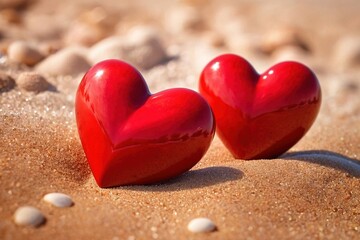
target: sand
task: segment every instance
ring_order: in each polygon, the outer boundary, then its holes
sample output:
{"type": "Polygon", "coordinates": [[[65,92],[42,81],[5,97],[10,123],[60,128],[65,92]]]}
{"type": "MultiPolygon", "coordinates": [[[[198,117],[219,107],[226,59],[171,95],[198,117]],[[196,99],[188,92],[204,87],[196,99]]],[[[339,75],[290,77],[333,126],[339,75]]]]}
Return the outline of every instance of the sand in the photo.
{"type": "MultiPolygon", "coordinates": [[[[359,1],[346,0],[341,2],[333,1],[290,1],[286,3],[276,1],[262,4],[244,0],[234,5],[212,1],[211,5],[203,1],[181,1],[173,3],[158,1],[166,9],[182,6],[196,7],[201,14],[204,26],[182,30],[182,34],[173,34],[164,28],[157,5],[139,1],[127,2],[120,6],[117,1],[104,1],[104,9],[109,9],[110,23],[119,13],[117,29],[110,33],[120,35],[134,25],[148,23],[158,27],[166,49],[177,56],[153,68],[142,71],[153,93],[169,87],[187,87],[196,89],[199,70],[212,54],[219,52],[232,52],[246,56],[261,73],[277,61],[276,57],[238,49],[230,44],[231,33],[220,38],[221,47],[213,46],[213,34],[220,36],[210,15],[228,7],[237,6],[238,16],[245,26],[241,33],[244,39],[256,39],[275,25],[294,24],[312,48],[304,60],[317,74],[323,90],[323,102],[319,116],[308,134],[286,154],[276,159],[245,161],[234,159],[216,136],[205,157],[194,168],[181,176],[161,184],[145,186],[125,186],[116,188],[102,189],[97,186],[89,168],[78,137],[74,112],[74,98],[76,89],[81,77],[61,76],[45,76],[54,88],[40,93],[27,92],[16,87],[12,90],[0,93],[0,239],[232,239],[358,239],[360,234],[360,68],[352,67],[338,70],[332,46],[345,35],[360,35],[360,20],[356,10],[360,8],[359,1]],[[46,223],[38,228],[18,226],[14,223],[13,215],[17,208],[24,205],[31,205],[41,210],[47,219],[46,223]],[[206,217],[212,220],[218,228],[215,232],[200,234],[191,233],[187,228],[188,222],[197,217],[206,217]],[[42,200],[43,196],[51,192],[60,192],[70,195],[75,204],[71,207],[63,209],[54,207],[42,200]]],[[[0,25],[1,43],[22,39],[35,40],[39,43],[58,40],[78,14],[96,6],[95,1],[63,1],[56,3],[40,0],[19,11],[24,23],[17,25],[0,25]],[[54,15],[46,26],[36,31],[34,25],[50,13],[54,15]]],[[[15,78],[22,72],[33,68],[2,59],[0,68],[15,78]]]]}

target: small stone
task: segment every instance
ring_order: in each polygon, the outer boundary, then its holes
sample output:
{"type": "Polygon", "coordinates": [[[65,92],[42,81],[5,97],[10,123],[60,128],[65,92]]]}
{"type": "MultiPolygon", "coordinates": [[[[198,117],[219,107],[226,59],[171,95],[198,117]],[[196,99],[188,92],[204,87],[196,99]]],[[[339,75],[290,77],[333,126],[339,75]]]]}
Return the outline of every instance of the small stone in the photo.
{"type": "Polygon", "coordinates": [[[73,204],[73,202],[70,196],[67,195],[62,193],[50,193],[48,194],[47,194],[43,197],[44,201],[45,201],[55,206],[60,208],[71,207],[73,204]]]}
{"type": "Polygon", "coordinates": [[[265,53],[267,54],[271,54],[276,50],[283,47],[288,46],[295,46],[305,51],[310,51],[309,47],[307,43],[302,37],[296,29],[289,27],[283,27],[281,28],[275,29],[267,33],[264,37],[264,39],[260,46],[260,50],[265,53]]]}
{"type": "Polygon", "coordinates": [[[192,220],[191,220],[187,226],[188,230],[194,233],[202,233],[211,232],[216,230],[216,226],[215,225],[210,219],[206,218],[196,218],[192,220]]]}
{"type": "Polygon", "coordinates": [[[36,64],[41,61],[44,57],[36,47],[26,42],[20,41],[16,41],[11,44],[7,50],[8,52],[8,56],[10,60],[18,63],[22,63],[29,66],[32,66],[36,64]]]}
{"type": "Polygon", "coordinates": [[[167,59],[167,55],[162,43],[159,37],[158,38],[159,34],[157,30],[151,27],[141,26],[132,29],[128,34],[126,39],[126,43],[124,47],[126,58],[132,63],[140,68],[147,69],[151,68],[166,60],[167,59]]]}
{"type": "Polygon", "coordinates": [[[90,50],[88,57],[92,64],[95,64],[100,61],[107,59],[120,59],[128,62],[139,68],[146,69],[152,68],[167,59],[167,54],[158,36],[159,35],[156,30],[150,27],[145,27],[143,26],[134,28],[126,35],[123,37],[115,36],[107,38],[94,45],[90,50]]]}
{"type": "Polygon", "coordinates": [[[49,89],[50,85],[50,83],[41,75],[35,72],[23,72],[18,76],[17,80],[17,84],[19,88],[29,92],[35,92],[37,93],[45,91],[49,89]]]}
{"type": "Polygon", "coordinates": [[[41,211],[38,209],[34,207],[28,206],[24,206],[17,209],[14,214],[14,220],[17,225],[37,227],[41,225],[45,222],[45,218],[41,211]]]}
{"type": "Polygon", "coordinates": [[[86,51],[84,48],[78,47],[70,47],[61,50],[50,56],[41,62],[36,66],[36,70],[44,74],[55,75],[65,75],[76,76],[85,72],[90,68],[90,64],[87,61],[85,57],[86,51]]]}
{"type": "Polygon", "coordinates": [[[13,78],[4,72],[0,71],[0,93],[8,91],[14,88],[15,86],[15,82],[13,78]]]}
{"type": "Polygon", "coordinates": [[[63,48],[63,43],[61,41],[57,40],[53,40],[51,41],[46,41],[39,44],[39,49],[43,55],[47,57],[48,56],[53,54],[57,52],[63,48]]]}
{"type": "Polygon", "coordinates": [[[348,37],[344,37],[337,42],[335,46],[334,57],[334,63],[335,67],[341,70],[343,70],[351,68],[360,67],[360,36],[346,36],[348,37]]]}

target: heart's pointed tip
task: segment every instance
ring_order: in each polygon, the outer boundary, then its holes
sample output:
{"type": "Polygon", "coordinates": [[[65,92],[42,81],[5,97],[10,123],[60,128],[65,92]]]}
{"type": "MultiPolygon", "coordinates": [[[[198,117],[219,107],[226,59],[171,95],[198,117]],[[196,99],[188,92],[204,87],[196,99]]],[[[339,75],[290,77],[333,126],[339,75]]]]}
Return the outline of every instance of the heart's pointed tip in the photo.
{"type": "Polygon", "coordinates": [[[279,154],[280,153],[261,154],[248,154],[244,153],[242,154],[232,153],[232,156],[237,160],[249,161],[256,160],[264,160],[275,159],[277,158],[286,152],[287,151],[283,151],[279,154]]]}
{"type": "Polygon", "coordinates": [[[109,174],[105,172],[101,175],[103,176],[95,176],[94,174],[95,181],[97,185],[101,188],[111,188],[118,187],[122,186],[133,185],[133,183],[129,181],[126,181],[126,179],[123,179],[119,178],[115,180],[113,179],[111,180],[108,178],[105,177],[109,174]]]}
{"type": "Polygon", "coordinates": [[[110,182],[101,180],[97,181],[95,177],[96,182],[98,186],[98,187],[106,189],[107,188],[113,188],[123,186],[131,185],[131,183],[125,182],[110,182]]]}
{"type": "Polygon", "coordinates": [[[112,180],[110,181],[103,178],[104,179],[95,178],[95,181],[100,188],[112,188],[128,186],[142,186],[159,184],[165,182],[170,179],[174,178],[184,173],[182,172],[180,173],[169,177],[156,179],[148,178],[144,178],[130,180],[126,178],[122,179],[112,180]]]}
{"type": "Polygon", "coordinates": [[[249,156],[240,155],[242,156],[235,155],[237,156],[233,155],[233,156],[236,160],[245,161],[263,160],[275,159],[279,157],[280,156],[282,155],[280,154],[281,155],[276,155],[254,156],[255,155],[249,156]]]}

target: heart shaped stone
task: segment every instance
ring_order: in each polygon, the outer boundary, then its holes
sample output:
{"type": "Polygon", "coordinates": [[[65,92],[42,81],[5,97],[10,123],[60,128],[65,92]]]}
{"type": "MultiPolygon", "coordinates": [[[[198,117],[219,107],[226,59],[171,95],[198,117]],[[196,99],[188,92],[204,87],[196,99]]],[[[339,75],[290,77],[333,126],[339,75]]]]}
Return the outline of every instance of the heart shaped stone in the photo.
{"type": "Polygon", "coordinates": [[[310,128],[317,116],[321,102],[321,91],[319,83],[315,75],[308,67],[296,62],[283,62],[273,66],[263,73],[259,75],[247,61],[239,56],[231,54],[225,54],[215,58],[205,67],[200,77],[199,91],[208,101],[213,110],[217,126],[217,132],[224,144],[228,148],[235,158],[244,159],[253,159],[274,158],[284,153],[300,140],[310,128]]]}
{"type": "Polygon", "coordinates": [[[181,174],[193,167],[202,157],[207,150],[213,138],[215,130],[213,115],[210,107],[200,94],[188,89],[176,88],[163,91],[155,94],[151,94],[144,79],[136,69],[127,63],[117,60],[105,60],[92,67],[84,76],[77,91],[75,104],[77,125],[82,145],[91,169],[97,183],[101,187],[108,187],[135,184],[149,184],[163,181],[181,174]]]}

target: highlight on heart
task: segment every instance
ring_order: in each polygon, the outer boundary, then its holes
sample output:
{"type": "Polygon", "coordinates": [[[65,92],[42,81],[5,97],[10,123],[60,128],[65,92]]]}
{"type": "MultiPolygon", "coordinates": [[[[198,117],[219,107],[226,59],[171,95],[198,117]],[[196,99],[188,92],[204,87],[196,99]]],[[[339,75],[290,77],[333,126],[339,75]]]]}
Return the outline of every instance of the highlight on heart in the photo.
{"type": "Polygon", "coordinates": [[[275,158],[286,152],[302,138],[310,128],[315,120],[321,106],[321,91],[319,81],[310,68],[298,62],[281,62],[271,67],[262,74],[257,73],[250,63],[243,58],[233,54],[223,54],[210,61],[201,73],[199,87],[200,93],[206,98],[213,110],[217,125],[216,130],[219,137],[235,158],[242,159],[265,159],[275,158]]]}
{"type": "Polygon", "coordinates": [[[360,240],[360,0],[270,0],[45,0],[0,0],[0,240],[294,240],[360,240]]]}
{"type": "Polygon", "coordinates": [[[209,147],[215,133],[215,124],[212,111],[205,99],[197,92],[183,88],[175,88],[151,94],[143,77],[134,67],[122,61],[113,59],[100,62],[92,67],[84,76],[77,90],[75,107],[78,130],[82,145],[95,180],[100,187],[110,187],[122,185],[157,183],[182,174],[194,166],[203,156],[209,147]]]}

